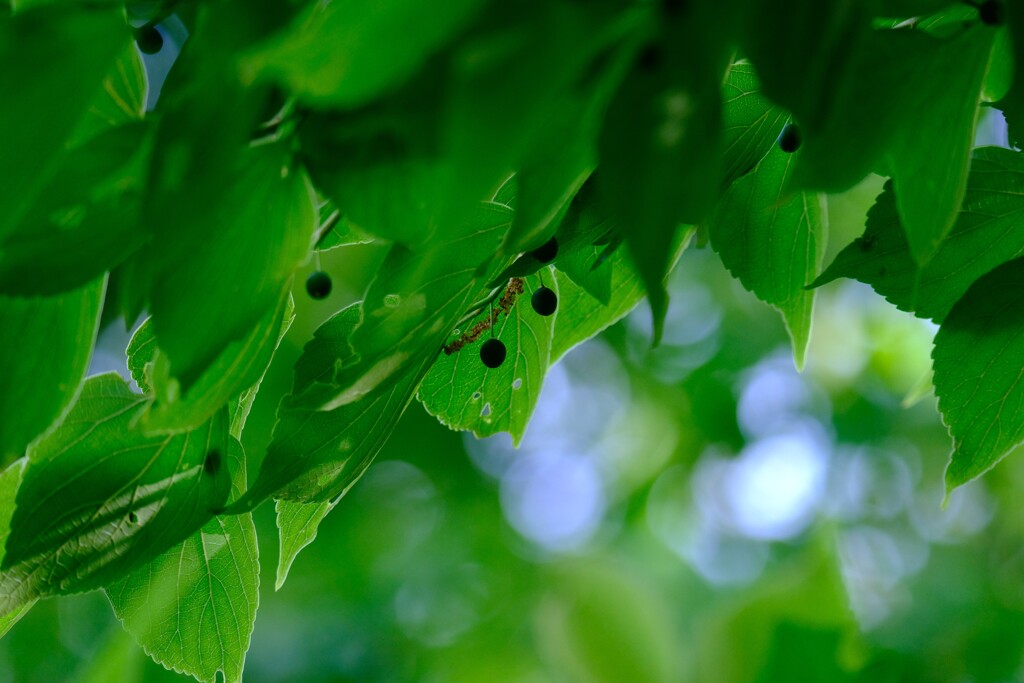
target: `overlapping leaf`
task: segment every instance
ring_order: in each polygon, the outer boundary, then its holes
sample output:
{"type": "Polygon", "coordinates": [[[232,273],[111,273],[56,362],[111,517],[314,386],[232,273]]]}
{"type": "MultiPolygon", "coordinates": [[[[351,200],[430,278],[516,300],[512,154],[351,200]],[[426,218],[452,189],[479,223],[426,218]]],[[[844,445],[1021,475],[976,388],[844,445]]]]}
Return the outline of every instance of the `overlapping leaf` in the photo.
{"type": "Polygon", "coordinates": [[[814,284],[818,286],[840,277],[850,277],[866,283],[900,309],[941,323],[953,306],[977,279],[1000,264],[1024,254],[1024,159],[1020,153],[1000,148],[984,148],[976,151],[964,203],[953,229],[933,258],[919,270],[899,223],[892,184],[888,184],[869,213],[865,233],[842,251],[814,284]]]}
{"type": "Polygon", "coordinates": [[[792,155],[776,149],[762,160],[754,172],[737,180],[723,198],[708,226],[708,232],[712,245],[728,269],[746,288],[781,312],[793,341],[794,357],[798,367],[802,367],[809,338],[813,305],[813,292],[805,290],[805,285],[815,278],[820,267],[827,227],[827,217],[822,196],[807,192],[787,193],[787,187],[794,161],[792,155]]]}
{"type": "MultiPolygon", "coordinates": [[[[105,590],[117,616],[152,658],[168,668],[191,675],[200,681],[215,683],[219,671],[227,683],[239,683],[258,605],[259,569],[256,533],[251,514],[215,517],[190,537],[124,577],[106,586],[105,590]]],[[[245,487],[245,457],[240,444],[232,437],[225,460],[217,466],[226,468],[231,478],[231,497],[239,498],[245,487]]]]}
{"type": "MultiPolygon", "coordinates": [[[[419,387],[418,398],[427,410],[450,428],[462,431],[470,431],[480,439],[502,431],[510,433],[515,443],[521,441],[537,400],[550,360],[552,338],[559,309],[552,316],[542,317],[534,311],[529,302],[533,292],[541,287],[541,277],[532,277],[523,281],[523,292],[509,303],[506,310],[496,309],[497,319],[490,331],[480,333],[470,342],[467,334],[487,323],[489,310],[464,324],[465,333],[460,329],[451,334],[447,345],[462,341],[467,342],[458,349],[439,356],[419,387]],[[480,361],[479,348],[491,333],[505,344],[507,351],[505,362],[498,368],[488,368],[480,361]]],[[[557,293],[557,284],[552,271],[547,272],[546,283],[557,293]]]]}
{"type": "Polygon", "coordinates": [[[227,410],[196,431],[169,437],[146,437],[132,427],[147,399],[130,391],[124,381],[115,374],[103,374],[89,379],[59,430],[33,445],[21,484],[0,573],[0,614],[41,596],[84,591],[105,585],[148,561],[200,529],[226,501],[230,485],[225,468],[216,466],[228,449],[227,410]]]}
{"type": "Polygon", "coordinates": [[[1024,260],[1017,259],[1002,265],[979,279],[951,309],[935,337],[933,354],[934,384],[940,410],[954,440],[954,448],[946,474],[946,486],[949,491],[983,474],[1024,440],[1024,339],[1024,260]]]}
{"type": "Polygon", "coordinates": [[[316,224],[315,197],[306,174],[294,164],[283,144],[254,147],[240,158],[236,177],[225,193],[216,198],[201,193],[183,198],[170,220],[158,218],[151,252],[158,257],[159,270],[150,274],[152,323],[160,348],[168,357],[171,375],[179,381],[182,392],[187,392],[203,373],[209,370],[227,344],[244,337],[279,303],[282,289],[308,251],[316,224]],[[194,306],[193,301],[204,301],[202,308],[194,306]],[[204,245],[197,253],[195,243],[204,245]]]}
{"type": "Polygon", "coordinates": [[[82,115],[87,110],[118,55],[129,44],[129,34],[118,8],[97,9],[74,5],[28,9],[14,16],[0,15],[0,92],[12,94],[0,112],[0,128],[4,136],[0,158],[0,206],[4,207],[0,220],[0,238],[6,237],[18,224],[44,187],[82,115]]]}
{"type": "MultiPolygon", "coordinates": [[[[259,380],[272,359],[281,335],[290,325],[294,317],[292,301],[287,292],[283,292],[275,306],[267,311],[257,323],[244,337],[229,342],[211,364],[185,392],[181,392],[178,382],[171,376],[167,356],[161,352],[153,357],[151,374],[139,382],[140,386],[152,385],[155,401],[140,420],[140,426],[148,432],[159,433],[176,432],[195,428],[207,420],[226,403],[259,380]]],[[[133,369],[133,375],[149,361],[139,355],[143,347],[152,350],[155,339],[153,335],[151,321],[147,320],[138,330],[129,347],[129,367],[133,369]]]]}
{"type": "Polygon", "coordinates": [[[85,374],[94,344],[104,289],[104,280],[100,279],[83,288],[59,296],[23,299],[0,296],[0,385],[0,463],[6,463],[25,454],[27,445],[57,420],[72,401],[85,374]]]}

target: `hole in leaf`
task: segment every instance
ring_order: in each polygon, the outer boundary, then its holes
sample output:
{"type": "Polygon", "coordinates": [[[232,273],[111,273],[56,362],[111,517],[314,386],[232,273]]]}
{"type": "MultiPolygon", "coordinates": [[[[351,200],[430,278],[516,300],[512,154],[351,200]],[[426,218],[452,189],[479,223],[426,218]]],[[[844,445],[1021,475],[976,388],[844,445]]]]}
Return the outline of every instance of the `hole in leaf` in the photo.
{"type": "Polygon", "coordinates": [[[517,390],[521,388],[523,381],[521,378],[517,378],[513,381],[512,386],[513,390],[517,390]]]}
{"type": "Polygon", "coordinates": [[[479,392],[474,392],[470,400],[477,401],[481,398],[481,393],[479,392]]]}
{"type": "Polygon", "coordinates": [[[133,511],[128,514],[127,518],[129,525],[136,525],[140,522],[136,512],[133,511]]]}
{"type": "Polygon", "coordinates": [[[482,417],[487,417],[491,415],[491,407],[490,403],[486,403],[483,407],[481,414],[482,417]]]}

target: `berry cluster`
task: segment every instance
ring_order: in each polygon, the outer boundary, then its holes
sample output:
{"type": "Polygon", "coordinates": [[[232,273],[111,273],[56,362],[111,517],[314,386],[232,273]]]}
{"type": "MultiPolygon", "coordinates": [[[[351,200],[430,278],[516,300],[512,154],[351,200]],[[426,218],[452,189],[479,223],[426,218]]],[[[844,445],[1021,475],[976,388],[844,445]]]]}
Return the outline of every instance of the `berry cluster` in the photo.
{"type": "MultiPolygon", "coordinates": [[[[492,337],[484,342],[480,349],[480,357],[482,362],[487,368],[494,369],[500,367],[506,359],[507,351],[505,344],[498,339],[492,337]]],[[[531,306],[536,313],[546,317],[552,315],[557,309],[557,296],[554,291],[542,284],[531,296],[531,306]]],[[[544,265],[554,260],[558,252],[558,244],[557,239],[553,237],[543,245],[530,253],[531,257],[544,265]]],[[[503,309],[507,313],[511,302],[506,302],[504,295],[499,303],[498,316],[503,309]]],[[[493,311],[485,324],[487,328],[492,328],[497,319],[493,311]]],[[[519,280],[518,289],[519,294],[523,291],[522,281],[515,277],[513,281],[519,280]]],[[[446,346],[445,353],[451,353],[446,346]]]]}

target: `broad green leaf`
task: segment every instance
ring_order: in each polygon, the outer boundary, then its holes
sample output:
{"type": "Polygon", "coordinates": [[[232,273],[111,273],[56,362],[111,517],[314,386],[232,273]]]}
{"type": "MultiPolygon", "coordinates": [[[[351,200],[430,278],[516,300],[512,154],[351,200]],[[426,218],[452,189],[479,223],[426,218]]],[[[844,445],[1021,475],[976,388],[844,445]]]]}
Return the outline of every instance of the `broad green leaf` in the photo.
{"type": "Polygon", "coordinates": [[[1024,143],[1024,70],[1019,65],[1024,64],[1024,4],[1011,2],[1004,5],[1007,16],[1007,22],[1013,54],[1015,66],[1012,82],[1007,93],[996,105],[1004,114],[1007,122],[1009,139],[1012,144],[1020,149],[1024,143]]]}
{"type": "Polygon", "coordinates": [[[946,493],[988,471],[1024,440],[1024,386],[1020,382],[1024,358],[1024,340],[1019,332],[1024,325],[1024,260],[1016,259],[1000,266],[975,282],[952,308],[936,334],[933,352],[934,384],[939,410],[953,438],[953,452],[946,473],[946,493]]]}
{"type": "MultiPolygon", "coordinates": [[[[259,568],[256,532],[250,512],[239,515],[222,515],[214,518],[190,537],[124,577],[106,586],[105,591],[119,619],[152,658],[166,667],[192,676],[201,681],[214,683],[222,671],[225,683],[240,683],[258,605],[259,568]]],[[[231,498],[240,498],[245,486],[245,457],[241,444],[231,438],[223,466],[231,473],[231,498]]]]}
{"type": "Polygon", "coordinates": [[[988,67],[995,32],[985,27],[979,27],[928,51],[928,62],[907,76],[915,82],[914,95],[905,105],[923,115],[915,117],[899,128],[891,143],[886,156],[893,177],[897,208],[916,262],[925,263],[934,255],[953,226],[965,194],[983,84],[988,67]],[[940,72],[943,78],[933,77],[940,72]]]}
{"type": "Polygon", "coordinates": [[[285,86],[302,100],[323,107],[350,107],[364,103],[393,88],[413,75],[430,55],[438,50],[472,19],[482,4],[481,0],[453,0],[442,5],[424,4],[415,0],[385,0],[371,4],[354,0],[338,0],[327,4],[315,4],[283,32],[269,39],[243,59],[243,71],[249,79],[270,79],[285,86]]]}
{"type": "Polygon", "coordinates": [[[399,245],[393,246],[362,301],[359,322],[354,328],[338,316],[324,327],[297,366],[296,387],[306,384],[299,393],[282,400],[272,442],[253,486],[235,509],[248,509],[269,496],[300,502],[319,502],[339,498],[358,480],[385,442],[447,338],[472,305],[486,293],[482,286],[490,272],[477,277],[478,267],[492,257],[512,220],[512,211],[504,205],[484,203],[473,220],[450,233],[447,241],[435,243],[430,250],[418,254],[399,245]]]}
{"type": "Polygon", "coordinates": [[[792,340],[796,366],[802,368],[810,333],[814,293],[804,287],[818,275],[828,227],[823,195],[806,192],[791,193],[786,189],[794,162],[792,155],[776,149],[766,156],[752,173],[737,180],[726,193],[707,228],[711,243],[727,268],[749,291],[781,312],[792,340]]]}
{"type": "Polygon", "coordinates": [[[451,429],[471,432],[480,439],[501,432],[511,433],[515,445],[522,440],[535,405],[550,361],[551,342],[557,318],[563,309],[562,305],[552,316],[539,316],[530,306],[530,297],[541,285],[541,279],[558,294],[557,283],[552,269],[545,269],[547,277],[532,277],[525,280],[515,280],[494,307],[496,319],[491,330],[483,331],[491,314],[489,309],[466,323],[448,338],[444,353],[437,358],[419,388],[418,397],[428,412],[451,429]],[[491,336],[505,342],[507,358],[499,368],[489,369],[479,360],[480,345],[491,336]]]}
{"type": "MultiPolygon", "coordinates": [[[[255,483],[243,499],[232,507],[231,511],[249,509],[270,496],[292,501],[308,503],[340,499],[363,474],[386,441],[406,408],[433,358],[433,354],[418,360],[416,366],[403,368],[400,377],[383,387],[376,387],[359,400],[348,402],[329,410],[318,410],[286,396],[279,409],[272,442],[263,461],[255,483]]],[[[338,347],[344,347],[344,339],[338,339],[338,347]]],[[[322,386],[314,383],[311,388],[322,386]]]]}
{"type": "Polygon", "coordinates": [[[100,279],[83,288],[59,296],[23,299],[0,296],[0,364],[0,464],[24,455],[27,446],[59,418],[73,399],[85,374],[95,340],[105,282],[100,279]]]}
{"type": "Polygon", "coordinates": [[[315,540],[321,522],[340,500],[315,503],[300,503],[284,500],[276,501],[277,524],[279,531],[279,560],[276,573],[275,590],[279,590],[284,585],[295,559],[300,552],[315,540]]]}
{"type": "Polygon", "coordinates": [[[773,146],[789,115],[783,110],[774,106],[760,94],[760,84],[753,67],[748,61],[732,64],[722,87],[723,107],[722,150],[723,160],[723,187],[727,187],[748,172],[752,171],[773,146]]]}
{"type": "MultiPolygon", "coordinates": [[[[279,297],[277,305],[269,309],[244,337],[229,342],[215,359],[186,391],[181,392],[179,383],[171,376],[167,356],[160,351],[153,360],[151,380],[154,392],[154,403],[140,420],[141,429],[151,433],[177,432],[195,428],[207,420],[231,399],[259,381],[275,353],[282,331],[290,326],[294,316],[286,313],[292,300],[285,290],[279,297]]],[[[139,363],[129,358],[129,367],[138,367],[139,363]]],[[[142,327],[151,325],[149,319],[142,327]]]]}
{"type": "MultiPolygon", "coordinates": [[[[518,200],[515,219],[502,247],[502,253],[515,253],[540,246],[551,236],[573,198],[590,176],[597,163],[597,139],[604,114],[610,99],[630,67],[631,51],[611,46],[589,67],[590,72],[585,79],[553,102],[545,122],[527,145],[516,175],[516,189],[518,200]]],[[[609,22],[608,33],[616,35],[620,32],[627,35],[637,20],[628,15],[620,20],[609,22]]]]}
{"type": "Polygon", "coordinates": [[[722,108],[720,88],[728,60],[723,4],[702,0],[685,4],[673,21],[665,23],[654,41],[639,53],[632,71],[610,104],[599,142],[601,169],[598,180],[645,284],[654,319],[654,345],[659,343],[669,300],[665,287],[672,244],[683,223],[695,223],[704,219],[714,203],[720,187],[722,108]]]}
{"type": "Polygon", "coordinates": [[[31,446],[0,573],[0,614],[37,597],[90,590],[106,584],[139,567],[201,528],[226,501],[230,485],[225,468],[216,466],[228,451],[227,411],[220,413],[209,423],[191,433],[165,437],[145,437],[132,427],[147,399],[130,391],[123,379],[110,372],[88,380],[60,428],[31,446]]]}
{"type": "Polygon", "coordinates": [[[294,165],[284,144],[256,146],[241,156],[234,181],[220,197],[206,196],[207,190],[197,188],[173,214],[156,218],[151,253],[159,266],[150,276],[152,322],[160,349],[168,356],[171,375],[180,382],[182,393],[188,392],[204,373],[210,370],[228,343],[243,338],[279,303],[282,289],[308,251],[316,223],[315,195],[305,173],[294,165]]]}
{"type": "Polygon", "coordinates": [[[445,201],[470,206],[475,200],[460,188],[447,195],[444,190],[454,170],[448,159],[437,156],[441,94],[430,86],[432,78],[353,113],[310,114],[299,129],[310,174],[318,189],[329,197],[340,213],[340,224],[375,237],[419,248],[428,243],[438,229],[437,217],[445,201]]]}
{"type": "Polygon", "coordinates": [[[88,141],[68,151],[38,199],[7,238],[0,241],[0,291],[22,296],[57,294],[78,288],[116,266],[141,247],[150,237],[144,221],[139,221],[140,203],[150,149],[150,129],[143,123],[134,123],[98,133],[88,141]]]}
{"type": "MultiPolygon", "coordinates": [[[[559,307],[556,319],[550,359],[552,364],[569,352],[572,348],[595,336],[625,316],[639,304],[645,293],[644,285],[631,259],[621,249],[612,253],[600,268],[610,271],[609,295],[607,303],[603,303],[560,271],[556,271],[559,295],[559,307]]],[[[688,244],[693,232],[692,228],[680,232],[670,246],[670,267],[674,267],[688,244]]],[[[596,259],[598,255],[595,250],[591,258],[596,259]]]]}
{"type": "MultiPolygon", "coordinates": [[[[465,185],[477,188],[476,193],[491,192],[512,170],[521,173],[516,220],[498,254],[499,260],[542,244],[551,233],[560,212],[596,161],[596,141],[605,109],[629,67],[635,34],[642,29],[649,14],[639,9],[623,9],[614,3],[570,3],[529,0],[517,3],[492,3],[478,30],[454,51],[451,88],[443,130],[448,154],[459,173],[448,192],[465,185]]],[[[440,215],[445,224],[459,216],[440,215]]]]}
{"type": "Polygon", "coordinates": [[[17,225],[44,187],[76,125],[88,107],[118,55],[128,44],[129,34],[119,8],[100,9],[71,6],[29,9],[15,16],[0,15],[0,92],[11,94],[0,111],[0,129],[4,136],[0,158],[0,176],[5,180],[0,186],[0,238],[5,237],[17,225]]]}
{"type": "Polygon", "coordinates": [[[134,43],[129,43],[113,65],[71,137],[75,145],[103,131],[142,119],[144,115],[148,87],[145,67],[138,49],[134,43]]]}
{"type": "Polygon", "coordinates": [[[435,242],[428,251],[417,253],[396,245],[381,266],[364,299],[361,322],[352,333],[351,344],[359,358],[357,362],[343,368],[335,379],[337,387],[332,397],[321,404],[327,410],[359,400],[373,391],[401,378],[407,368],[419,367],[433,359],[450,332],[475,302],[485,294],[482,290],[487,273],[480,277],[475,275],[480,265],[490,260],[512,221],[513,213],[506,205],[482,203],[472,220],[435,242]]]}
{"type": "MultiPolygon", "coordinates": [[[[6,541],[10,531],[10,524],[15,508],[16,494],[22,480],[26,460],[22,458],[14,462],[0,473],[0,562],[5,554],[6,541]]],[[[0,639],[4,636],[31,608],[35,604],[35,600],[30,600],[0,616],[0,639]]]]}
{"type": "Polygon", "coordinates": [[[898,205],[916,261],[923,263],[930,258],[953,223],[963,195],[981,92],[995,31],[985,26],[968,27],[942,39],[914,29],[871,29],[863,3],[834,3],[824,6],[813,0],[772,0],[751,5],[743,48],[759,71],[766,95],[791,111],[801,127],[804,141],[793,176],[795,187],[842,192],[885,163],[891,169],[897,189],[898,205]]]}
{"type": "Polygon", "coordinates": [[[315,382],[329,384],[333,382],[336,372],[344,365],[357,359],[351,345],[351,334],[361,320],[361,305],[355,304],[343,309],[324,322],[314,333],[314,337],[305,344],[302,354],[295,364],[293,393],[297,395],[302,393],[309,385],[315,382]]]}
{"type": "Polygon", "coordinates": [[[1024,200],[1020,197],[1024,187],[1024,157],[1020,153],[999,148],[983,148],[976,151],[962,209],[953,228],[934,257],[919,270],[900,225],[895,205],[892,184],[888,183],[869,213],[865,233],[842,251],[812,286],[819,286],[840,277],[848,277],[867,283],[898,308],[941,323],[953,306],[977,279],[1000,264],[1024,254],[1024,200]]]}

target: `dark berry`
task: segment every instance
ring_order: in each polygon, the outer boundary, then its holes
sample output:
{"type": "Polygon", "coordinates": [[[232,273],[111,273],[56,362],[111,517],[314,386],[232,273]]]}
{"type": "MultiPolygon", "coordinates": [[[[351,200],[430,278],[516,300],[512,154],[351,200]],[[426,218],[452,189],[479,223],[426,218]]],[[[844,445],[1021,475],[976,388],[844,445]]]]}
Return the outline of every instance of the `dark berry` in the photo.
{"type": "Polygon", "coordinates": [[[139,48],[143,53],[151,55],[157,53],[162,49],[164,41],[162,34],[155,26],[149,26],[142,29],[136,33],[136,42],[139,48]]]}
{"type": "Polygon", "coordinates": [[[219,450],[215,449],[211,449],[207,454],[204,463],[204,470],[207,475],[213,476],[217,474],[221,466],[221,456],[219,450]]]}
{"type": "Polygon", "coordinates": [[[977,7],[981,21],[988,26],[997,26],[1003,24],[1003,8],[999,0],[988,0],[977,7]]]}
{"type": "Polygon", "coordinates": [[[503,363],[506,357],[507,353],[504,343],[499,340],[494,338],[490,338],[483,343],[480,350],[480,357],[485,366],[492,369],[500,367],[503,363]]]}
{"type": "Polygon", "coordinates": [[[332,281],[329,275],[322,271],[315,271],[307,278],[306,285],[307,292],[311,298],[318,300],[326,298],[330,294],[332,287],[332,281]]]}
{"type": "Polygon", "coordinates": [[[538,261],[545,264],[554,260],[558,252],[558,243],[556,238],[552,237],[550,240],[540,247],[531,252],[531,255],[538,261]]]}
{"type": "Polygon", "coordinates": [[[783,152],[790,153],[797,151],[801,145],[801,135],[798,126],[794,124],[785,125],[780,134],[778,140],[779,147],[783,152]]]}
{"type": "Polygon", "coordinates": [[[542,316],[549,316],[553,314],[557,307],[557,296],[554,291],[549,288],[543,286],[534,292],[531,299],[531,304],[535,312],[542,316]]]}

